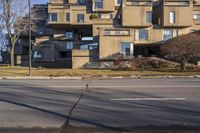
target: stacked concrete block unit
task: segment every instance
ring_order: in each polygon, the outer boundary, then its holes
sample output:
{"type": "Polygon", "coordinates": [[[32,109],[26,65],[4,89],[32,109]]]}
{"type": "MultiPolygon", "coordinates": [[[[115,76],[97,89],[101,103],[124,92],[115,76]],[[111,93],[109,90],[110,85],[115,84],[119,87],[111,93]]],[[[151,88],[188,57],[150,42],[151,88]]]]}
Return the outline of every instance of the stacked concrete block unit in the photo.
{"type": "Polygon", "coordinates": [[[72,69],[82,68],[85,64],[105,60],[112,57],[112,55],[121,54],[138,57],[156,56],[159,54],[159,45],[164,43],[167,40],[180,35],[200,30],[200,1],[196,0],[117,0],[49,0],[48,4],[46,5],[48,18],[46,25],[50,30],[51,34],[36,36],[35,41],[35,45],[46,47],[44,48],[39,47],[35,51],[35,55],[36,57],[35,62],[50,62],[58,66],[63,66],[67,68],[74,68],[72,69]]]}

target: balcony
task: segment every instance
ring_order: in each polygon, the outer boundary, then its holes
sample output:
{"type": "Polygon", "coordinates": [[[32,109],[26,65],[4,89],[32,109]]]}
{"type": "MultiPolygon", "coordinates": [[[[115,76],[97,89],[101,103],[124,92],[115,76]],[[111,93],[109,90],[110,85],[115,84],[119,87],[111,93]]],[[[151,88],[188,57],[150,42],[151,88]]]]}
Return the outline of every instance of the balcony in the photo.
{"type": "Polygon", "coordinates": [[[139,0],[141,1],[137,0],[127,0],[126,2],[126,6],[152,6],[152,1],[150,0],[139,0]]]}
{"type": "Polygon", "coordinates": [[[166,27],[174,27],[180,28],[192,26],[193,24],[192,14],[193,10],[193,1],[191,0],[178,0],[180,1],[174,0],[162,0],[160,4],[154,7],[154,14],[156,14],[155,17],[155,23],[161,26],[166,27]]]}
{"type": "Polygon", "coordinates": [[[95,0],[91,0],[93,1],[93,7],[92,8],[93,12],[113,12],[115,9],[115,4],[114,0],[103,0],[100,2],[95,2],[95,0]]]}
{"type": "Polygon", "coordinates": [[[150,17],[152,22],[152,19],[152,2],[148,0],[139,1],[133,0],[124,0],[123,3],[124,6],[122,8],[122,25],[125,27],[151,27],[152,25],[153,24],[149,21],[150,17]],[[150,16],[148,16],[150,12],[151,14],[150,16]],[[131,16],[133,17],[130,17],[131,16]]]}

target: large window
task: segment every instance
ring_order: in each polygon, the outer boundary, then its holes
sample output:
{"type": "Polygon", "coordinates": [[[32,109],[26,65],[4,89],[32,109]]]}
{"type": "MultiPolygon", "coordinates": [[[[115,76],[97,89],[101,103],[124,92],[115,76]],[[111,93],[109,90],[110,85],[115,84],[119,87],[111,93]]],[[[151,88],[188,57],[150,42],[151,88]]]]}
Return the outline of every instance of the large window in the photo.
{"type": "Polygon", "coordinates": [[[172,11],[169,13],[170,23],[171,24],[177,23],[176,22],[176,15],[174,11],[172,11]]]}
{"type": "Polygon", "coordinates": [[[57,22],[57,13],[49,13],[49,21],[53,22],[57,22]]]}
{"type": "Polygon", "coordinates": [[[84,14],[77,14],[77,22],[80,23],[84,22],[84,14]]]}
{"type": "Polygon", "coordinates": [[[140,29],[139,32],[139,40],[148,40],[148,30],[144,29],[140,29]]]}
{"type": "Polygon", "coordinates": [[[121,54],[128,55],[129,56],[133,56],[133,44],[129,42],[121,42],[121,54]]]}
{"type": "Polygon", "coordinates": [[[167,29],[165,30],[164,31],[164,40],[168,40],[173,38],[173,30],[171,29],[167,29]]]}
{"type": "Polygon", "coordinates": [[[94,8],[97,9],[102,9],[103,7],[103,0],[94,0],[94,8]]]}
{"type": "Polygon", "coordinates": [[[152,23],[152,13],[153,12],[149,11],[147,12],[146,13],[146,20],[148,23],[152,23]]]}

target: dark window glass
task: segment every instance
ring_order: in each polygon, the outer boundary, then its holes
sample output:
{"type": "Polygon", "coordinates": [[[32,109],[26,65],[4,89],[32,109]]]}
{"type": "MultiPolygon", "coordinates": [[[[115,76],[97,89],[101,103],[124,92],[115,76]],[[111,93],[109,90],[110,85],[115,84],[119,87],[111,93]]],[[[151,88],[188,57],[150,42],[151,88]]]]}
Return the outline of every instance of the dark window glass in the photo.
{"type": "Polygon", "coordinates": [[[66,21],[69,22],[70,22],[70,13],[66,13],[66,21]]]}
{"type": "Polygon", "coordinates": [[[80,23],[84,22],[84,14],[77,14],[77,22],[80,23]]]}
{"type": "Polygon", "coordinates": [[[103,7],[103,0],[94,0],[94,8],[97,9],[102,9],[103,7]]]}
{"type": "Polygon", "coordinates": [[[148,30],[144,29],[140,29],[142,30],[139,30],[139,40],[148,40],[148,30]]]}
{"type": "Polygon", "coordinates": [[[146,20],[148,23],[152,23],[152,12],[147,12],[146,15],[146,20]]]}
{"type": "Polygon", "coordinates": [[[57,13],[50,13],[49,16],[49,21],[56,22],[57,20],[57,13]]]}

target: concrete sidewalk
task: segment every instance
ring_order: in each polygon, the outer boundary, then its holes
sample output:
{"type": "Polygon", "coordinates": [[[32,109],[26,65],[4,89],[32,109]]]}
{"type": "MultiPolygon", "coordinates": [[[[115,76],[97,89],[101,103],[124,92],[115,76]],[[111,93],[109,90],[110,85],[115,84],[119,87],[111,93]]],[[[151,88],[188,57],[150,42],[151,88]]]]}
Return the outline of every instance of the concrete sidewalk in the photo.
{"type": "Polygon", "coordinates": [[[183,76],[173,76],[169,75],[161,76],[160,75],[154,76],[149,76],[133,75],[128,77],[126,76],[111,76],[103,75],[98,77],[92,76],[61,76],[57,77],[43,76],[0,76],[0,80],[50,80],[48,79],[57,80],[73,80],[90,79],[130,79],[147,78],[156,78],[154,79],[159,78],[200,78],[200,75],[183,76]]]}

